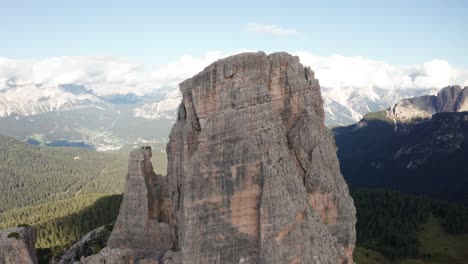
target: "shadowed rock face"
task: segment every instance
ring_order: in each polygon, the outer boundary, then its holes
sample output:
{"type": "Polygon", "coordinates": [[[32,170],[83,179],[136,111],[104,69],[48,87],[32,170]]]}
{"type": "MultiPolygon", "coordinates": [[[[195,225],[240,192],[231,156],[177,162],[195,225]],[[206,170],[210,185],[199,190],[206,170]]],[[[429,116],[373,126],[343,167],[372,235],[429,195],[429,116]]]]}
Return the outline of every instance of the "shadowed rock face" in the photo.
{"type": "Polygon", "coordinates": [[[38,262],[35,249],[35,236],[33,228],[20,227],[6,230],[0,232],[0,263],[5,264],[37,264],[38,262]]]}
{"type": "Polygon", "coordinates": [[[172,130],[167,148],[168,156],[168,172],[166,177],[155,176],[149,159],[151,150],[143,149],[131,152],[127,183],[120,214],[107,246],[113,248],[129,248],[135,253],[136,261],[152,258],[164,263],[350,263],[355,242],[355,209],[346,184],[340,172],[333,137],[324,124],[323,103],[318,82],[310,69],[302,66],[297,58],[284,53],[266,54],[261,52],[241,54],[217,61],[192,78],[180,84],[183,100],[179,108],[177,121],[172,130]]]}
{"type": "Polygon", "coordinates": [[[355,241],[355,209],[346,184],[339,170],[335,144],[331,134],[324,125],[323,103],[318,82],[309,68],[304,68],[299,62],[299,58],[283,53],[267,55],[261,52],[241,54],[217,61],[195,76],[179,84],[184,99],[180,106],[177,121],[172,130],[167,148],[168,156],[168,173],[174,214],[166,221],[174,226],[176,231],[176,250],[181,250],[183,263],[352,263],[352,253],[355,241]]]}
{"type": "Polygon", "coordinates": [[[156,183],[164,180],[158,180],[161,176],[155,174],[150,160],[151,156],[151,149],[145,148],[130,153],[128,171],[124,196],[118,217],[112,233],[109,238],[107,245],[112,248],[128,248],[133,250],[136,258],[155,257],[173,247],[172,228],[166,223],[160,222],[160,186],[156,183]]]}

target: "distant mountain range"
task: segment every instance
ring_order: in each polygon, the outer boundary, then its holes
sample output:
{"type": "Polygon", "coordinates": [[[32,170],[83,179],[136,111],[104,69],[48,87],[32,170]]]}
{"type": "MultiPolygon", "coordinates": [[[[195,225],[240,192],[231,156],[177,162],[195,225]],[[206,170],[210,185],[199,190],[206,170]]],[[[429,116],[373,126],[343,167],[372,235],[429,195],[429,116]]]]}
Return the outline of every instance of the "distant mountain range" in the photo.
{"type": "Polygon", "coordinates": [[[425,95],[429,95],[437,93],[438,89],[385,89],[375,88],[363,89],[351,87],[342,89],[338,89],[322,87],[322,95],[324,99],[324,108],[326,115],[325,122],[327,126],[332,127],[343,126],[350,125],[359,121],[366,113],[378,111],[389,107],[402,99],[425,95]]]}
{"type": "Polygon", "coordinates": [[[102,150],[112,150],[131,145],[147,143],[160,143],[162,149],[167,139],[167,135],[175,117],[175,113],[179,103],[178,94],[174,95],[174,90],[162,89],[152,94],[141,96],[133,94],[100,96],[80,85],[47,86],[43,85],[24,85],[10,87],[0,90],[0,134],[17,138],[37,145],[68,146],[79,146],[102,150]]]}
{"type": "MultiPolygon", "coordinates": [[[[156,90],[151,94],[141,95],[131,94],[119,94],[99,95],[79,84],[51,85],[28,84],[24,85],[9,84],[0,89],[0,134],[14,137],[33,144],[48,145],[80,146],[100,150],[109,150],[118,149],[125,146],[152,143],[159,144],[163,150],[172,125],[176,117],[176,111],[181,99],[178,87],[172,87],[156,90]]],[[[344,89],[322,88],[322,94],[325,103],[326,125],[330,127],[349,125],[358,121],[364,114],[391,106],[400,99],[409,97],[436,93],[434,89],[382,89],[374,88],[365,90],[351,87],[344,89]]]]}
{"type": "Polygon", "coordinates": [[[468,154],[468,112],[468,87],[451,86],[443,89],[436,95],[417,97],[400,101],[387,110],[366,114],[361,121],[353,125],[334,129],[339,158],[342,172],[350,185],[356,187],[383,188],[390,188],[413,193],[428,195],[440,198],[468,202],[468,167],[466,161],[468,154]]]}

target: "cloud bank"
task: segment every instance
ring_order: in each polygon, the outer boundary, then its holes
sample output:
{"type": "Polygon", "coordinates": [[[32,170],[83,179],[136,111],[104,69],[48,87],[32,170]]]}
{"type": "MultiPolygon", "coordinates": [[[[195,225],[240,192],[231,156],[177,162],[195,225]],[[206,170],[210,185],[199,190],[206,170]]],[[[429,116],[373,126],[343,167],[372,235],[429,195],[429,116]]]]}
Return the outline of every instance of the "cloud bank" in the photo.
{"type": "Polygon", "coordinates": [[[153,68],[149,68],[144,65],[113,57],[73,57],[69,56],[49,58],[42,60],[18,60],[0,57],[0,91],[13,85],[42,84],[53,85],[57,86],[61,84],[82,84],[88,89],[92,89],[97,95],[135,93],[139,95],[143,95],[164,87],[175,87],[183,80],[195,74],[215,60],[224,56],[219,52],[209,52],[200,57],[183,56],[176,61],[153,68]]]}
{"type": "MultiPolygon", "coordinates": [[[[183,56],[176,61],[153,68],[149,68],[144,65],[118,58],[110,57],[57,57],[40,60],[19,60],[0,57],[0,91],[14,85],[37,84],[57,85],[62,84],[82,84],[99,95],[133,93],[141,95],[146,94],[163,87],[175,87],[182,81],[197,73],[217,59],[230,55],[214,51],[198,57],[190,56],[183,56]]],[[[421,64],[401,66],[393,65],[360,57],[347,57],[338,55],[330,56],[318,56],[306,51],[300,51],[292,54],[299,56],[303,64],[311,67],[322,86],[337,89],[351,87],[363,89],[381,88],[386,89],[413,88],[435,88],[439,89],[445,86],[455,84],[468,86],[468,70],[454,67],[446,61],[435,59],[421,64]]]]}
{"type": "Polygon", "coordinates": [[[447,61],[436,59],[421,64],[401,66],[388,64],[384,62],[367,59],[359,56],[348,57],[337,55],[325,57],[312,54],[308,52],[301,51],[293,54],[300,57],[302,63],[311,67],[322,86],[333,88],[344,88],[351,87],[364,89],[379,88],[385,89],[428,88],[435,88],[439,89],[451,84],[466,85],[468,82],[468,69],[460,69],[450,65],[447,61]]]}
{"type": "Polygon", "coordinates": [[[244,32],[255,33],[264,33],[273,35],[278,36],[289,36],[300,35],[301,33],[295,29],[293,28],[287,28],[281,27],[277,25],[271,24],[249,23],[245,25],[244,26],[243,30],[244,32]]]}

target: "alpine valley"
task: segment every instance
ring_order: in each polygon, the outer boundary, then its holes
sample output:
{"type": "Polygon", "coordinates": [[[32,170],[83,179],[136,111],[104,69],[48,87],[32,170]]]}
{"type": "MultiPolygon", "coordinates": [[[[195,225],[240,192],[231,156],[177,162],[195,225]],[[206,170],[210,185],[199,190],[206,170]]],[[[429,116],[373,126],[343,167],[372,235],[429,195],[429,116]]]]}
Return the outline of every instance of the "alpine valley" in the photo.
{"type": "MultiPolygon", "coordinates": [[[[163,150],[171,127],[175,121],[177,108],[181,100],[181,95],[177,87],[169,87],[157,89],[148,94],[108,94],[98,95],[92,90],[81,84],[74,84],[52,85],[44,83],[18,85],[13,82],[6,82],[0,89],[0,135],[10,136],[32,144],[52,146],[70,146],[94,149],[101,151],[116,150],[129,146],[150,143],[163,150]]],[[[324,99],[325,123],[328,127],[333,127],[353,124],[361,119],[364,114],[389,107],[400,99],[436,93],[437,89],[383,89],[379,88],[363,89],[350,87],[344,89],[322,88],[322,95],[324,99]]]]}
{"type": "Polygon", "coordinates": [[[180,263],[205,262],[280,263],[292,258],[293,263],[368,263],[401,264],[465,263],[468,240],[468,172],[464,163],[466,155],[468,87],[452,86],[439,89],[321,88],[313,70],[301,65],[298,58],[285,53],[266,54],[259,52],[240,54],[217,61],[176,88],[168,87],[154,90],[151,94],[98,94],[81,84],[17,84],[8,81],[0,91],[0,170],[2,198],[0,205],[0,229],[8,229],[0,232],[0,263],[180,263]],[[309,234],[310,240],[296,240],[302,234],[309,234]]]}

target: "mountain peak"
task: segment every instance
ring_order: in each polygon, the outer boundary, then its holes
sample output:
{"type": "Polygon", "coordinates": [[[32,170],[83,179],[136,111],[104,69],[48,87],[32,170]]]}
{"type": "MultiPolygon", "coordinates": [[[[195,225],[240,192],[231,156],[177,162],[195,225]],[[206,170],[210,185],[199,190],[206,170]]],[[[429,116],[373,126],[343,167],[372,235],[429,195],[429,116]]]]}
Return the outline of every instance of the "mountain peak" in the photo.
{"type": "Polygon", "coordinates": [[[435,95],[427,95],[401,100],[394,105],[389,110],[389,116],[396,121],[402,123],[417,121],[423,119],[431,118],[433,114],[443,112],[459,112],[468,111],[468,86],[463,89],[459,86],[455,85],[453,86],[448,86],[442,89],[435,95]]]}
{"type": "Polygon", "coordinates": [[[174,263],[314,263],[351,263],[355,240],[355,209],[346,184],[340,172],[332,135],[324,124],[323,103],[318,82],[312,71],[299,63],[299,59],[285,53],[267,54],[261,52],[236,55],[215,62],[196,75],[179,84],[183,98],[178,110],[177,120],[172,129],[167,147],[168,157],[167,177],[159,177],[153,173],[146,148],[130,153],[126,190],[118,219],[108,243],[109,248],[130,248],[134,253],[137,260],[148,258],[162,260],[170,253],[174,263]]]}

